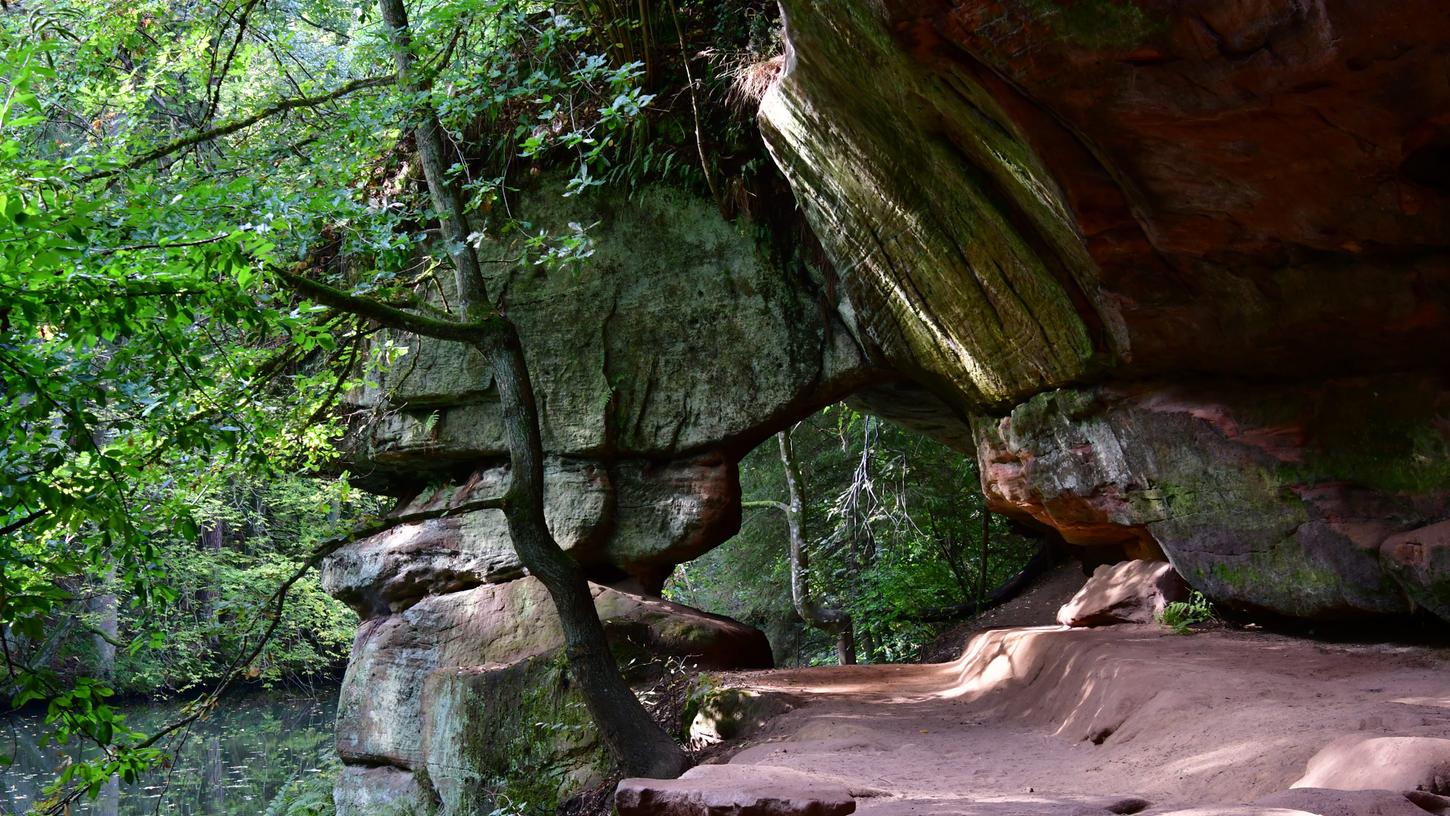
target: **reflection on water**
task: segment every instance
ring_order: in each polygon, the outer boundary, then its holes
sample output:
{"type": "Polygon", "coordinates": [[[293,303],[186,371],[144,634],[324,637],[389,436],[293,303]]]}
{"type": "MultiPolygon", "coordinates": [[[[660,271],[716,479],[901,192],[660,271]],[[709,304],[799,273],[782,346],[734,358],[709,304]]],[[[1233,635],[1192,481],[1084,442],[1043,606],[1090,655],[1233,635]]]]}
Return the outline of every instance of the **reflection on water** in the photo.
{"type": "MultiPolygon", "coordinates": [[[[94,801],[84,801],[72,812],[94,816],[139,816],[156,813],[178,816],[253,816],[263,812],[280,790],[295,780],[315,775],[335,760],[333,725],[337,688],[320,688],[312,695],[254,693],[227,698],[215,713],[194,725],[170,773],[160,769],[134,786],[113,780],[94,801]]],[[[25,814],[54,776],[65,755],[80,756],[76,746],[40,748],[37,743],[44,726],[41,715],[22,715],[0,720],[0,752],[16,757],[12,767],[0,767],[0,814],[25,814]]],[[[146,733],[177,716],[177,704],[123,706],[128,726],[146,733]]]]}

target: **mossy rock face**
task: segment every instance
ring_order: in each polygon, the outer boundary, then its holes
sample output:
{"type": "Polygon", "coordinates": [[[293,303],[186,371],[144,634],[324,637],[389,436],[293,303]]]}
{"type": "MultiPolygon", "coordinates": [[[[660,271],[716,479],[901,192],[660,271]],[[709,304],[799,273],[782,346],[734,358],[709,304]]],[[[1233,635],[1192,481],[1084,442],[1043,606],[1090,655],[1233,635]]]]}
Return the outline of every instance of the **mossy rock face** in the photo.
{"type": "MultiPolygon", "coordinates": [[[[633,193],[607,189],[565,199],[561,180],[548,173],[514,205],[537,229],[566,234],[572,224],[591,224],[592,255],[575,270],[518,269],[518,246],[485,242],[480,249],[491,293],[502,301],[519,331],[540,406],[544,446],[558,456],[609,459],[639,457],[657,459],[770,436],[770,418],[843,393],[868,370],[860,350],[830,317],[804,270],[782,268],[763,250],[751,228],[726,221],[711,200],[658,184],[633,193]]],[[[355,426],[347,441],[354,470],[384,485],[416,483],[420,474],[505,454],[497,393],[480,353],[462,344],[394,334],[386,336],[408,351],[383,372],[378,385],[348,395],[353,406],[376,410],[372,421],[355,426]]],[[[447,295],[452,284],[441,275],[439,285],[447,295]]]]}
{"type": "Polygon", "coordinates": [[[762,104],[761,119],[767,142],[841,275],[849,303],[845,317],[864,345],[896,369],[926,384],[957,407],[1006,404],[1086,375],[1099,355],[1111,356],[1113,340],[1083,319],[1076,301],[1094,297],[1084,286],[1097,274],[1063,200],[1025,136],[1010,125],[1011,118],[968,70],[929,74],[891,36],[893,22],[875,2],[785,2],[793,54],[785,76],[762,104]]]}
{"type": "Polygon", "coordinates": [[[1400,585],[1405,587],[1412,603],[1450,621],[1450,520],[1390,536],[1381,547],[1379,555],[1386,569],[1400,585]]]}
{"type": "Polygon", "coordinates": [[[374,767],[344,767],[334,788],[334,805],[337,816],[438,816],[439,804],[428,781],[426,772],[416,772],[388,764],[374,767]]]}
{"type": "Polygon", "coordinates": [[[688,697],[684,718],[685,736],[692,745],[707,745],[744,738],[759,730],[771,719],[792,710],[796,704],[795,700],[784,694],[718,686],[713,682],[704,682],[688,697]]]}
{"type": "Polygon", "coordinates": [[[427,676],[423,690],[426,728],[424,743],[429,777],[438,794],[443,814],[488,813],[502,804],[526,805],[529,813],[552,813],[560,799],[606,780],[613,765],[598,736],[581,697],[568,678],[563,654],[555,652],[501,667],[442,669],[427,676]]]}
{"type": "MultiPolygon", "coordinates": [[[[561,649],[564,639],[552,601],[537,578],[523,579],[429,597],[400,613],[365,621],[359,628],[354,650],[340,693],[337,721],[339,752],[344,761],[362,764],[388,764],[417,769],[427,753],[423,740],[430,709],[423,698],[423,680],[438,671],[507,665],[561,649]]],[[[703,669],[757,669],[771,666],[771,653],[764,635],[752,627],[681,605],[593,585],[596,609],[620,658],[643,663],[672,657],[703,669]]]]}
{"type": "MultiPolygon", "coordinates": [[[[459,816],[492,810],[491,802],[503,797],[538,808],[601,780],[610,768],[586,710],[564,669],[562,631],[548,593],[536,579],[528,578],[427,597],[401,612],[367,620],[361,625],[340,696],[337,722],[339,755],[350,766],[338,786],[339,802],[436,801],[438,816],[459,816]],[[397,774],[364,774],[363,768],[396,768],[397,774]]],[[[769,668],[772,656],[764,635],[754,628],[683,606],[595,585],[595,604],[616,657],[631,684],[646,688],[667,671],[695,667],[715,670],[769,668]]]]}
{"type": "Polygon", "coordinates": [[[977,423],[982,470],[994,509],[1030,518],[1063,531],[1069,542],[1130,544],[1148,534],[1189,583],[1220,603],[1310,619],[1401,613],[1420,605],[1450,619],[1450,608],[1439,597],[1450,573],[1434,524],[1450,517],[1450,436],[1442,425],[1450,400],[1439,377],[1406,375],[1294,385],[1217,384],[1214,388],[1153,384],[1056,392],[1037,396],[1001,419],[977,423]],[[1403,537],[1423,528],[1429,545],[1403,537]]]}

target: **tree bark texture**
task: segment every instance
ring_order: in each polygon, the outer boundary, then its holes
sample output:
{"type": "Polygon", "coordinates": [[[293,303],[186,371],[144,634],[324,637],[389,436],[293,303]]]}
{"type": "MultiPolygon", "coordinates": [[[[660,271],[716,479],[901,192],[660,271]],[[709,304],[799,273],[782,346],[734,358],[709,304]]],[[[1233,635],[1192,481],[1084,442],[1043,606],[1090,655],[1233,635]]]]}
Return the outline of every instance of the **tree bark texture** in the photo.
{"type": "MultiPolygon", "coordinates": [[[[544,514],[544,455],[536,400],[517,328],[491,305],[476,254],[468,239],[468,224],[461,190],[448,177],[441,123],[430,105],[418,108],[414,135],[422,167],[454,269],[457,294],[457,312],[468,326],[462,338],[480,351],[491,366],[502,407],[504,435],[511,462],[510,482],[502,506],[514,548],[523,564],[547,588],[560,618],[570,670],[604,741],[629,775],[665,778],[677,776],[689,766],[685,753],[646,711],[622,677],[609,646],[582,568],[560,548],[548,529],[544,514]]],[[[388,30],[401,87],[411,93],[426,91],[426,81],[415,75],[411,33],[403,0],[378,0],[388,30]]]]}

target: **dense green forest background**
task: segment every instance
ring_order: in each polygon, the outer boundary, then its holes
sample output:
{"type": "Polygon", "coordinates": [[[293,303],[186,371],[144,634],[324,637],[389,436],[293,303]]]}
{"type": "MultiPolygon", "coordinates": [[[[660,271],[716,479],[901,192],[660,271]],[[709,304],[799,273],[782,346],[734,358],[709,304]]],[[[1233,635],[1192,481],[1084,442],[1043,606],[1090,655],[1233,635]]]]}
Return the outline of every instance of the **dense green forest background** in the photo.
{"type": "MultiPolygon", "coordinates": [[[[908,662],[916,659],[923,648],[965,613],[953,609],[976,601],[984,588],[989,592],[1021,570],[1036,551],[1037,542],[1017,534],[1002,517],[988,514],[980,491],[976,461],[936,441],[838,404],[804,421],[791,433],[804,477],[805,526],[812,583],[826,605],[846,611],[853,619],[860,662],[908,662]],[[985,575],[982,571],[984,514],[988,525],[985,575]]],[[[803,622],[792,604],[788,539],[784,514],[760,502],[784,501],[787,491],[778,447],[773,440],[747,455],[741,466],[742,492],[747,505],[740,533],[720,547],[677,569],[666,588],[666,597],[753,624],[767,633],[780,664],[820,665],[836,662],[833,635],[803,622]]]]}

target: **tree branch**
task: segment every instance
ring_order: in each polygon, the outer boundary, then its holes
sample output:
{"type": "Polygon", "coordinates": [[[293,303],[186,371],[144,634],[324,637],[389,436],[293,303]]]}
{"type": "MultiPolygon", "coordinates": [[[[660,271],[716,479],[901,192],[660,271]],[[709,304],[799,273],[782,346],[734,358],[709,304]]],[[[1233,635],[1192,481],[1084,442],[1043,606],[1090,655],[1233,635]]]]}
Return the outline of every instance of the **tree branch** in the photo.
{"type": "Polygon", "coordinates": [[[370,319],[387,327],[433,338],[474,344],[481,343],[503,327],[501,316],[494,315],[480,322],[468,323],[437,318],[393,307],[377,301],[352,295],[338,288],[283,270],[275,270],[278,277],[292,289],[323,304],[370,319]]]}
{"type": "Polygon", "coordinates": [[[920,623],[942,623],[980,614],[1011,600],[1031,585],[1034,580],[1053,566],[1056,561],[1055,553],[1048,547],[1042,546],[1021,570],[980,600],[974,599],[954,606],[926,609],[906,617],[909,621],[920,623]]]}
{"type": "Polygon", "coordinates": [[[141,167],[179,151],[195,145],[240,131],[274,115],[291,110],[318,106],[360,90],[393,85],[397,78],[391,75],[353,80],[327,93],[316,96],[283,99],[265,107],[253,114],[210,129],[195,132],[163,144],[136,157],[118,166],[90,173],[80,177],[79,181],[85,182],[112,177],[141,167]]]}
{"type": "Polygon", "coordinates": [[[287,597],[292,587],[325,558],[347,545],[403,525],[490,509],[503,509],[507,497],[490,497],[433,509],[386,516],[375,521],[358,525],[347,533],[326,539],[315,546],[303,562],[274,592],[264,606],[270,623],[253,647],[232,662],[223,680],[186,715],[170,723],[132,747],[135,751],[151,747],[168,735],[189,725],[204,715],[243,669],[257,659],[270,641],[281,620],[287,597]]]}
{"type": "Polygon", "coordinates": [[[6,536],[11,534],[48,515],[49,509],[42,509],[33,512],[7,525],[0,529],[0,536],[6,536]]]}

